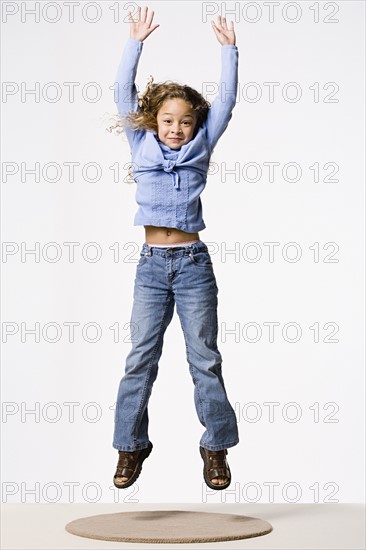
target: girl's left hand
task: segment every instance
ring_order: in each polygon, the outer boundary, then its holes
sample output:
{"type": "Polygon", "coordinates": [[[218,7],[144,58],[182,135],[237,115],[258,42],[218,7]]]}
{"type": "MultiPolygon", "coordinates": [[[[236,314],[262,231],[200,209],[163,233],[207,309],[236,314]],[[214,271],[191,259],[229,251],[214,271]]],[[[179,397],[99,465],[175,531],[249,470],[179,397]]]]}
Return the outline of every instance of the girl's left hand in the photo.
{"type": "Polygon", "coordinates": [[[217,38],[221,45],[235,45],[236,39],[234,29],[234,24],[232,20],[230,29],[227,28],[226,18],[218,16],[216,25],[213,20],[211,21],[213,29],[215,33],[217,38]]]}

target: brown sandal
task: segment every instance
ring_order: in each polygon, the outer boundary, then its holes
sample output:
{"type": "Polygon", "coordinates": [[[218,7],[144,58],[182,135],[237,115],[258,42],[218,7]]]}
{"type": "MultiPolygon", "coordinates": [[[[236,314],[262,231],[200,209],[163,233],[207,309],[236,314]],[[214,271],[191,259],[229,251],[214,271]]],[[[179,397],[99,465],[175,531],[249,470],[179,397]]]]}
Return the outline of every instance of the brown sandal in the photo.
{"type": "Polygon", "coordinates": [[[149,441],[149,447],[130,452],[126,451],[119,451],[119,458],[116,472],[113,479],[114,485],[118,488],[126,488],[132,485],[139,476],[141,471],[143,462],[150,454],[154,445],[149,441]],[[128,477],[127,481],[123,482],[119,481],[123,477],[128,477]]]}
{"type": "Polygon", "coordinates": [[[203,473],[206,484],[212,489],[217,490],[222,490],[227,488],[231,482],[231,472],[226,457],[228,453],[227,449],[216,451],[209,450],[200,446],[200,453],[204,463],[203,473]],[[211,483],[211,480],[219,476],[228,478],[227,482],[223,484],[215,484],[211,483]]]}

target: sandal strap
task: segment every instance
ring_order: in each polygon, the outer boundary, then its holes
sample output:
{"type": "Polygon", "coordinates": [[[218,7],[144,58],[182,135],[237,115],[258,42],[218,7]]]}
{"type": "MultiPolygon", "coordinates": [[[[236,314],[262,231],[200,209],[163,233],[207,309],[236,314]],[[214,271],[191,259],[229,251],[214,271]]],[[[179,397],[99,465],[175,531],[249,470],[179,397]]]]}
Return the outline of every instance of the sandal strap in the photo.
{"type": "Polygon", "coordinates": [[[210,481],[217,477],[223,477],[230,478],[230,472],[226,456],[228,453],[227,449],[222,450],[218,451],[212,451],[205,448],[206,462],[206,469],[208,477],[210,481]]]}
{"type": "Polygon", "coordinates": [[[116,472],[116,476],[121,477],[131,477],[136,467],[138,459],[138,453],[133,452],[129,452],[119,451],[119,458],[117,467],[116,472]]]}
{"type": "Polygon", "coordinates": [[[223,468],[213,468],[208,470],[208,476],[210,480],[210,481],[215,478],[218,477],[224,477],[229,478],[230,476],[230,474],[227,468],[225,467],[221,467],[223,468]]]}
{"type": "Polygon", "coordinates": [[[121,469],[117,468],[115,475],[115,477],[125,477],[130,478],[134,471],[133,469],[124,467],[126,468],[124,468],[121,469]]]}

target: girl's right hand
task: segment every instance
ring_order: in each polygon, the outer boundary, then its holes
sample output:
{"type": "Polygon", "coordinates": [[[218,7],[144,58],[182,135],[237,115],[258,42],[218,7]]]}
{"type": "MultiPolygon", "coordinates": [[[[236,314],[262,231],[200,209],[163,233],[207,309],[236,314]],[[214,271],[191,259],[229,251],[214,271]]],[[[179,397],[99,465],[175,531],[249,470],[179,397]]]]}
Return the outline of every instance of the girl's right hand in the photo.
{"type": "Polygon", "coordinates": [[[153,10],[147,20],[147,12],[148,10],[147,5],[144,9],[144,13],[141,18],[141,8],[142,7],[138,6],[138,20],[134,22],[130,11],[128,11],[130,22],[130,38],[133,38],[137,40],[142,41],[153,32],[156,28],[160,26],[159,24],[155,24],[152,28],[151,25],[154,14],[153,10]]]}

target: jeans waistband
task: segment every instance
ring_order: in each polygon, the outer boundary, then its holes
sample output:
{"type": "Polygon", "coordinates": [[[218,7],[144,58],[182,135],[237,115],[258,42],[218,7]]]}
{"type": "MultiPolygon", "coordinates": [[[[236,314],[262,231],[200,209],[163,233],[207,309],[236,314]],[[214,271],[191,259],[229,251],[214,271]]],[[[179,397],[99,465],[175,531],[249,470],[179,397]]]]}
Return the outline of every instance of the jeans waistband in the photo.
{"type": "Polygon", "coordinates": [[[203,241],[199,240],[192,244],[188,245],[184,245],[176,247],[169,247],[169,244],[165,247],[157,247],[150,245],[146,242],[144,242],[141,248],[141,253],[148,255],[158,255],[163,257],[170,256],[178,256],[187,255],[192,252],[199,251],[208,252],[207,245],[203,241]]]}

